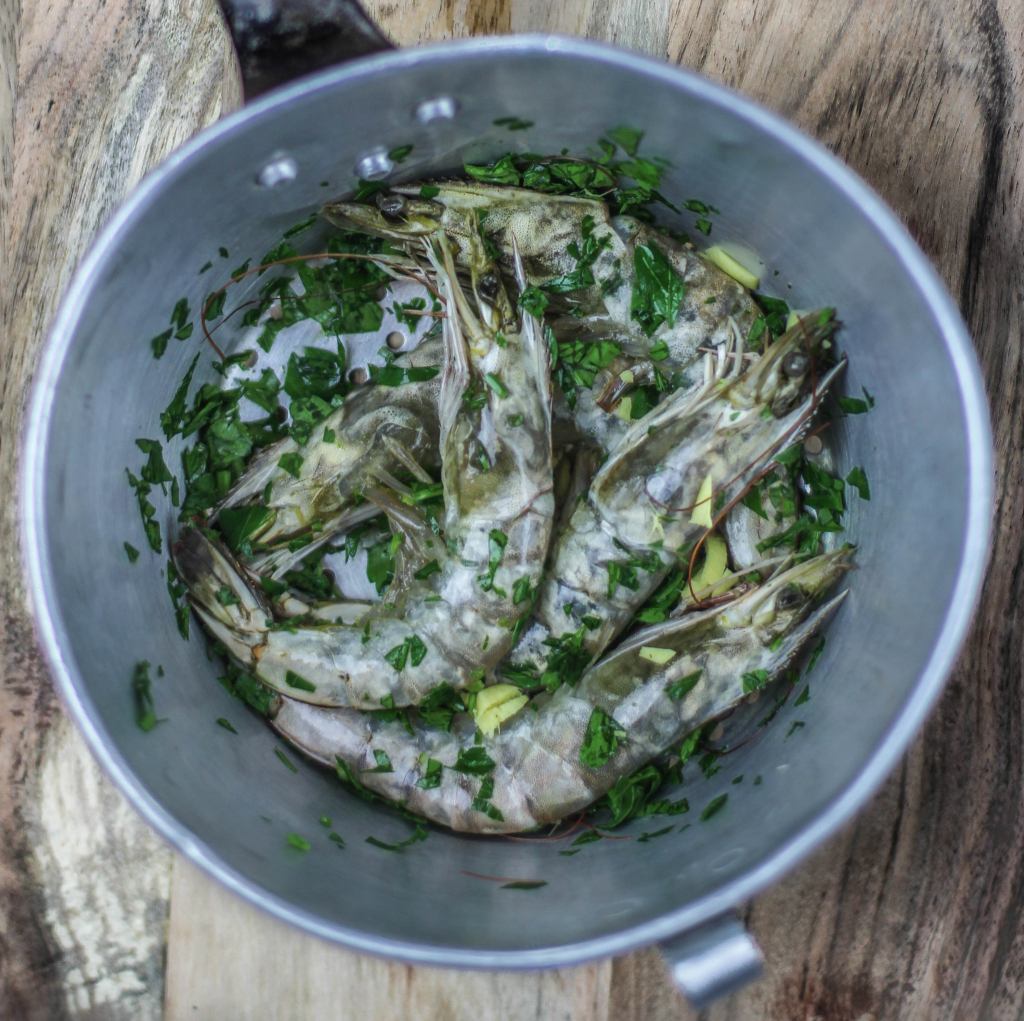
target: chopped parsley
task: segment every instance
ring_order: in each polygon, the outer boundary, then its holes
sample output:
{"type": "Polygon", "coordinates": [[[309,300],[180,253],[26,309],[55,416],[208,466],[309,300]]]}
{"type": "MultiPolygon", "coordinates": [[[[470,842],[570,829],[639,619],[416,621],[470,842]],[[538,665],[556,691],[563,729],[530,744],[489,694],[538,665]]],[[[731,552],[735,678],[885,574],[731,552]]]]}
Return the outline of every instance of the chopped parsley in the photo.
{"type": "Polygon", "coordinates": [[[138,661],[134,668],[131,685],[135,706],[135,712],[136,722],[139,728],[146,732],[152,731],[159,721],[155,715],[155,705],[151,689],[151,680],[149,674],[149,661],[138,661]]]}
{"type": "Polygon", "coordinates": [[[133,564],[137,562],[139,555],[139,550],[126,541],[123,544],[129,562],[133,564]]]}
{"type": "Polygon", "coordinates": [[[443,766],[438,760],[428,757],[424,768],[424,772],[422,777],[416,781],[415,786],[424,789],[434,789],[441,785],[443,766]]]}
{"type": "Polygon", "coordinates": [[[605,234],[598,238],[594,236],[595,222],[592,216],[586,214],[581,225],[581,245],[574,240],[569,242],[566,248],[567,253],[576,261],[576,267],[572,272],[542,285],[544,291],[550,293],[567,293],[583,289],[594,285],[595,281],[591,268],[603,250],[611,245],[611,234],[605,234]]]}
{"type": "Polygon", "coordinates": [[[268,715],[275,699],[274,693],[229,661],[224,675],[218,677],[218,681],[230,694],[249,705],[263,715],[268,715]]]}
{"type": "Polygon", "coordinates": [[[635,279],[631,300],[630,313],[633,320],[637,321],[647,336],[651,336],[663,323],[674,326],[677,312],[685,294],[685,283],[656,244],[636,246],[633,256],[635,279]]]}
{"type": "Polygon", "coordinates": [[[591,768],[599,768],[607,763],[618,747],[619,741],[625,738],[625,732],[621,730],[614,720],[598,707],[594,707],[581,746],[579,756],[581,763],[591,768]]]}
{"type": "Polygon", "coordinates": [[[459,750],[456,763],[450,768],[457,772],[480,777],[487,776],[495,767],[495,763],[490,757],[482,746],[474,746],[467,749],[463,748],[459,750]]]}
{"type": "Polygon", "coordinates": [[[238,734],[238,731],[233,726],[230,721],[223,717],[218,717],[216,722],[219,726],[233,734],[238,734]]]}
{"type": "Polygon", "coordinates": [[[394,771],[389,757],[386,752],[380,749],[374,749],[373,753],[376,765],[372,768],[361,770],[358,772],[365,773],[389,773],[394,771]]]}
{"type": "Polygon", "coordinates": [[[675,827],[671,825],[650,833],[644,832],[638,837],[637,842],[642,843],[648,842],[650,839],[669,834],[675,827]]]}
{"type": "Polygon", "coordinates": [[[856,488],[861,499],[870,501],[870,490],[867,478],[862,468],[858,466],[853,468],[846,477],[845,481],[850,485],[856,488]]]}
{"type": "Polygon", "coordinates": [[[553,380],[562,389],[571,408],[575,407],[577,397],[576,390],[588,390],[593,386],[597,373],[613,361],[621,352],[621,346],[618,342],[607,340],[584,341],[576,340],[557,343],[557,359],[553,371],[553,380]]]}
{"type": "Polygon", "coordinates": [[[279,458],[278,465],[285,471],[296,479],[300,478],[301,469],[304,462],[304,458],[296,452],[289,452],[284,454],[279,458]]]}
{"type": "Polygon", "coordinates": [[[367,836],[366,842],[381,849],[392,852],[396,852],[408,847],[417,842],[426,840],[429,834],[425,828],[420,824],[416,823],[414,833],[408,839],[392,843],[384,842],[373,836],[367,836]]]}
{"type": "Polygon", "coordinates": [[[788,740],[789,737],[798,730],[803,728],[805,726],[805,722],[800,720],[794,720],[790,725],[785,735],[784,740],[788,740]]]}
{"type": "Polygon", "coordinates": [[[493,528],[489,534],[489,551],[488,572],[484,575],[478,576],[477,581],[484,591],[493,591],[503,599],[506,595],[506,591],[494,585],[494,578],[501,561],[508,539],[507,535],[499,530],[493,528]]]}
{"type": "Polygon", "coordinates": [[[843,413],[847,415],[863,414],[872,409],[875,405],[875,399],[863,386],[864,399],[842,396],[838,397],[838,403],[843,413]]]}
{"type": "Polygon", "coordinates": [[[189,625],[191,609],[191,604],[186,600],[187,587],[184,582],[180,580],[173,562],[168,560],[166,569],[167,589],[173,606],[175,619],[179,633],[184,640],[189,641],[189,625]]]}
{"type": "Polygon", "coordinates": [[[467,711],[462,695],[446,682],[433,686],[416,707],[419,718],[423,723],[445,731],[449,731],[454,713],[467,711]]]}
{"type": "Polygon", "coordinates": [[[310,692],[316,692],[316,685],[291,670],[286,670],[285,681],[288,686],[294,689],[310,692]]]}
{"type": "Polygon", "coordinates": [[[412,666],[419,666],[427,654],[429,650],[425,643],[416,635],[412,634],[406,637],[402,643],[396,646],[386,653],[385,658],[398,673],[404,669],[408,660],[412,666]]]}
{"type": "Polygon", "coordinates": [[[286,833],[286,840],[289,846],[299,851],[304,852],[309,851],[311,846],[308,840],[300,835],[290,832],[286,833]]]}
{"type": "Polygon", "coordinates": [[[699,681],[703,670],[697,670],[666,686],[665,689],[666,694],[674,701],[681,701],[696,685],[699,681]]]}
{"type": "Polygon", "coordinates": [[[518,301],[519,307],[536,318],[541,319],[548,304],[548,297],[544,292],[534,285],[529,285],[520,293],[518,301]]]}
{"type": "Polygon", "coordinates": [[[707,821],[720,812],[725,805],[728,799],[728,793],[722,793],[711,800],[701,813],[700,817],[700,821],[707,821]]]}
{"type": "Polygon", "coordinates": [[[472,804],[472,809],[483,813],[493,820],[498,821],[503,821],[504,817],[499,809],[490,803],[494,789],[494,779],[489,776],[482,780],[480,788],[472,804]]]}
{"type": "Polygon", "coordinates": [[[298,769],[290,760],[280,747],[275,747],[275,754],[280,761],[293,773],[298,773],[298,769]]]}
{"type": "Polygon", "coordinates": [[[763,669],[757,669],[742,674],[743,691],[745,695],[752,692],[762,690],[768,683],[770,678],[768,672],[763,669]]]}

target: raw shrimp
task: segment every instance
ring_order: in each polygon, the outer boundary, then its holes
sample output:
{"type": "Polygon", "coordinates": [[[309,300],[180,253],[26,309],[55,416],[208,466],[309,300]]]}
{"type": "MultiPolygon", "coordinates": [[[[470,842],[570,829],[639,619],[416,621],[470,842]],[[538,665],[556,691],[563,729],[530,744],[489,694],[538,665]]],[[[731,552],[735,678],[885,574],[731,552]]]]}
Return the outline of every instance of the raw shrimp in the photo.
{"type": "Polygon", "coordinates": [[[317,760],[333,766],[338,759],[368,790],[401,803],[408,810],[459,831],[478,833],[520,832],[551,823],[588,806],[612,787],[617,780],[671,747],[688,733],[732,706],[748,692],[752,676],[759,687],[779,678],[840,605],[845,592],[815,610],[817,602],[847,568],[848,551],[841,550],[811,559],[782,573],[733,603],[644,629],[587,672],[576,687],[561,686],[553,696],[541,695],[505,722],[500,732],[478,743],[473,718],[459,713],[447,731],[423,723],[412,710],[411,735],[402,724],[347,710],[327,710],[284,699],[271,723],[285,738],[317,760]],[[382,760],[375,753],[386,755],[391,771],[369,773],[382,760]],[[595,734],[603,738],[604,752],[591,740],[595,734]]]}
{"type": "Polygon", "coordinates": [[[251,569],[279,578],[297,562],[339,533],[380,512],[372,503],[358,502],[358,491],[405,468],[424,481],[432,481],[423,469],[439,463],[437,407],[440,388],[441,341],[428,341],[393,363],[412,379],[395,387],[371,384],[347,399],[337,410],[316,426],[310,439],[301,446],[290,436],[262,450],[210,518],[213,523],[224,508],[261,507],[264,521],[249,537],[259,551],[244,561],[251,569]],[[301,460],[297,479],[279,465],[283,455],[298,455],[301,460]],[[313,542],[302,546],[294,540],[312,536],[313,542]]]}
{"type": "Polygon", "coordinates": [[[734,357],[728,376],[710,379],[699,393],[677,391],[629,429],[596,476],[585,500],[581,501],[555,543],[534,614],[553,635],[585,628],[582,648],[596,656],[629,621],[636,607],[648,597],[678,555],[685,555],[702,536],[714,512],[734,501],[783,446],[798,441],[808,426],[813,409],[835,379],[842,363],[816,379],[813,359],[836,327],[829,310],[802,319],[744,372],[742,357],[734,357]],[[695,513],[699,502],[707,503],[707,516],[695,513]]]}
{"type": "MultiPolygon", "coordinates": [[[[501,312],[510,309],[500,281],[490,297],[488,318],[507,327],[503,335],[477,319],[459,285],[444,235],[426,250],[445,292],[450,312],[444,321],[444,366],[438,403],[446,513],[446,542],[443,546],[420,513],[383,489],[367,488],[362,495],[389,515],[400,542],[395,584],[381,615],[367,619],[365,626],[274,626],[264,597],[252,591],[229,555],[198,530],[187,532],[174,548],[175,563],[199,617],[235,658],[271,688],[315,704],[371,709],[414,704],[441,681],[464,688],[478,672],[499,661],[511,646],[516,618],[529,610],[529,595],[538,583],[551,533],[554,510],[550,430],[550,375],[547,346],[535,319],[526,312],[517,331],[501,312]]],[[[484,278],[491,268],[481,242],[477,247],[474,280],[484,278]]]]}
{"type": "Polygon", "coordinates": [[[354,202],[327,203],[322,212],[335,224],[406,243],[441,226],[460,246],[459,261],[463,261],[466,216],[475,212],[486,214],[481,227],[499,254],[499,266],[510,275],[513,263],[512,238],[516,239],[529,282],[546,290],[552,311],[572,312],[553,320],[556,339],[613,339],[621,344],[628,355],[644,356],[663,341],[667,352],[665,366],[681,370],[697,359],[697,348],[704,344],[717,345],[727,341],[731,316],[748,332],[759,312],[747,289],[698,254],[697,249],[626,215],[610,219],[607,205],[599,200],[541,194],[527,189],[471,183],[438,182],[436,195],[428,201],[419,197],[419,187],[401,186],[376,194],[378,208],[354,202]],[[638,248],[657,248],[684,285],[677,313],[648,334],[634,318],[633,295],[638,248]]]}
{"type": "MultiPolygon", "coordinates": [[[[746,290],[688,246],[630,217],[608,218],[607,206],[596,200],[541,195],[524,189],[468,184],[441,184],[436,199],[422,200],[414,188],[379,193],[381,209],[355,202],[326,205],[325,214],[335,222],[411,244],[440,228],[458,243],[457,260],[471,269],[475,297],[482,316],[488,316],[487,296],[497,285],[471,256],[483,228],[506,270],[513,268],[512,236],[518,239],[528,282],[553,287],[563,302],[571,299],[573,314],[553,318],[554,334],[562,341],[612,339],[626,352],[598,376],[593,389],[579,389],[572,410],[561,396],[554,405],[559,436],[581,434],[609,451],[627,430],[629,417],[610,414],[631,389],[654,381],[656,370],[684,376],[698,358],[697,348],[728,341],[731,323],[741,318],[748,329],[758,310],[746,290]],[[631,316],[630,306],[637,246],[658,247],[686,286],[674,323],[664,322],[649,338],[631,316]],[[597,257],[581,278],[571,249],[579,253],[589,238],[597,257]],[[559,292],[569,279],[586,284],[571,292],[559,292]],[[658,362],[646,356],[662,346],[658,362]],[[598,310],[592,315],[581,315],[585,308],[598,310]]],[[[262,552],[245,563],[278,579],[317,547],[377,512],[372,505],[353,506],[353,494],[379,474],[435,464],[436,402],[440,383],[412,382],[390,393],[379,388],[358,395],[322,425],[334,442],[322,442],[322,429],[301,450],[289,439],[263,452],[221,506],[236,506],[260,497],[268,481],[274,482],[267,504],[274,512],[257,538],[262,552]],[[277,466],[281,455],[295,450],[304,458],[298,480],[277,466]],[[313,544],[300,548],[296,540],[312,535],[310,523],[317,529],[313,544]]],[[[417,369],[437,363],[436,350],[427,345],[405,357],[417,369]]]]}

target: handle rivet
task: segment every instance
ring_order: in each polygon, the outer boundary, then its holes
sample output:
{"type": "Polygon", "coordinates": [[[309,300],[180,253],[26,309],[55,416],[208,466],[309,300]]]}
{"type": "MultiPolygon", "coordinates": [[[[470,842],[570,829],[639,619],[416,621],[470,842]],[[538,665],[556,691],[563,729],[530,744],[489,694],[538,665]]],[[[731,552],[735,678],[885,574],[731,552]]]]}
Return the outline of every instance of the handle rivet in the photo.
{"type": "Polygon", "coordinates": [[[355,172],[358,178],[371,181],[381,179],[389,175],[394,168],[394,162],[382,147],[359,160],[355,168],[355,172]]]}
{"type": "Polygon", "coordinates": [[[265,165],[259,173],[256,180],[259,185],[268,188],[294,180],[298,175],[298,165],[293,158],[285,156],[276,158],[265,165]]]}
{"type": "Polygon", "coordinates": [[[416,119],[422,124],[428,124],[436,120],[450,120],[454,118],[458,109],[458,105],[455,100],[449,97],[443,96],[422,103],[417,106],[415,112],[416,119]]]}

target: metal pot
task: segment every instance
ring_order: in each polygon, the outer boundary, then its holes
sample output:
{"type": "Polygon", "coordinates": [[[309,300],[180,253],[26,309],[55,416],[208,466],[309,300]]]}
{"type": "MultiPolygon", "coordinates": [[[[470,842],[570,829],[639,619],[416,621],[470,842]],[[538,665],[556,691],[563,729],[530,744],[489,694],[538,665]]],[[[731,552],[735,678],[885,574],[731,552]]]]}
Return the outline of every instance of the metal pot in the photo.
{"type": "MultiPolygon", "coordinates": [[[[992,487],[991,441],[984,392],[968,334],[936,275],[902,226],[870,190],[825,150],[771,114],[702,78],[623,51],[570,39],[528,36],[476,40],[366,56],[273,91],[189,142],[146,179],[97,240],[64,299],[37,372],[24,449],[24,542],[40,634],[56,682],[95,755],[139,812],[181,852],[249,901],[311,932],[359,950],[424,964],[496,968],[561,967],[660,941],[684,990],[699,1004],[757,972],[760,955],[731,912],[776,879],[856,812],[897,761],[938,695],[970,620],[986,562],[992,487]],[[220,688],[198,631],[182,642],[170,613],[161,558],[148,553],[129,566],[121,542],[140,542],[138,508],[123,473],[140,462],[134,438],[160,436],[158,419],[197,349],[199,331],[155,362],[146,339],[165,329],[168,311],[183,294],[195,310],[237,263],[268,250],[288,227],[364,177],[414,179],[451,172],[514,148],[583,154],[604,132],[624,123],[644,130],[644,151],[669,159],[663,193],[715,204],[715,242],[738,245],[764,261],[764,287],[804,309],[828,303],[838,307],[850,360],[847,392],[869,389],[878,402],[870,414],[834,422],[831,441],[839,467],[864,466],[872,501],[852,503],[846,536],[860,547],[849,599],[833,624],[815,673],[812,698],[749,742],[710,780],[689,781],[690,828],[655,841],[604,841],[564,857],[562,844],[469,838],[441,832],[397,855],[364,842],[369,834],[389,842],[407,835],[404,821],[348,795],[331,776],[303,764],[295,776],[274,756],[275,735],[220,688]],[[134,725],[129,678],[141,658],[165,668],[153,687],[162,724],[147,734],[134,725]],[[287,852],[286,831],[314,836],[322,813],[331,815],[348,848],[318,839],[304,856],[287,852]],[[512,890],[473,875],[547,881],[542,890],[512,890]],[[702,824],[700,809],[722,791],[730,794],[726,809],[702,824]],[[512,136],[496,119],[527,118],[533,126],[512,136]],[[406,144],[414,149],[398,167],[387,154],[406,144]],[[229,714],[238,737],[213,725],[229,714]],[[806,725],[785,739],[796,718],[806,725]]],[[[250,96],[302,71],[389,46],[354,3],[325,8],[227,9],[250,96]]],[[[165,541],[176,520],[166,501],[159,508],[165,541]]],[[[666,214],[666,224],[692,230],[693,217],[666,214]]],[[[217,379],[204,356],[196,382],[217,379]]]]}

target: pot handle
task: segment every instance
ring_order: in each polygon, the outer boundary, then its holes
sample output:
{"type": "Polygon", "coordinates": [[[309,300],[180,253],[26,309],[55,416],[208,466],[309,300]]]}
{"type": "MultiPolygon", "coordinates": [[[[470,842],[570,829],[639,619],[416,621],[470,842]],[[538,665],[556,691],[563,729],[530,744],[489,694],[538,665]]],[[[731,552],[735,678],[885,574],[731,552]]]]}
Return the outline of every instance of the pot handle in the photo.
{"type": "Polygon", "coordinates": [[[730,912],[659,945],[676,984],[694,1007],[698,1010],[760,976],[763,968],[763,955],[734,912],[730,912]]]}
{"type": "Polygon", "coordinates": [[[219,0],[239,58],[245,100],[249,101],[267,91],[301,76],[362,56],[395,48],[356,0],[219,0]]]}

